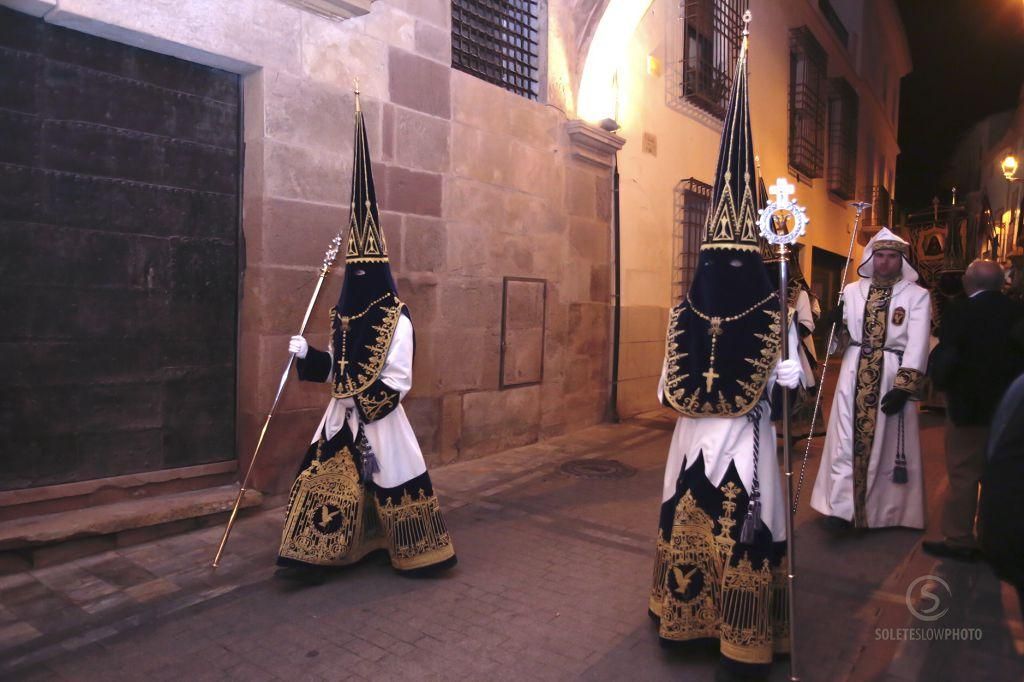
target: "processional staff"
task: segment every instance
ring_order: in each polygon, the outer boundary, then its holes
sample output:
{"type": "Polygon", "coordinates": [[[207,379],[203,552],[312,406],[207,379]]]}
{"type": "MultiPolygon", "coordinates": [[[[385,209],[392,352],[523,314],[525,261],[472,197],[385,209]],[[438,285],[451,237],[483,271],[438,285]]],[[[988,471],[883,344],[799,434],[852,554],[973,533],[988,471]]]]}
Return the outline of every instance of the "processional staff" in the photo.
{"type": "MultiPolygon", "coordinates": [[[[237,517],[240,506],[248,485],[259,453],[271,420],[279,403],[296,357],[294,353],[289,353],[274,399],[262,427],[245,475],[243,479],[211,566],[217,568],[229,536],[237,517]]],[[[337,256],[342,238],[340,232],[332,240],[325,253],[316,283],[297,334],[303,335],[317,300],[324,281],[337,256]]]]}
{"type": "MultiPolygon", "coordinates": [[[[246,492],[259,453],[271,420],[279,403],[295,360],[295,353],[289,353],[288,359],[283,370],[274,399],[262,427],[245,475],[235,500],[212,564],[213,569],[218,567],[226,544],[236,519],[241,503],[246,492]]],[[[325,279],[336,259],[342,242],[342,234],[340,230],[333,238],[325,252],[316,283],[297,334],[303,336],[325,279]]],[[[361,116],[359,84],[356,79],[354,92],[356,115],[361,116]]]]}
{"type": "MultiPolygon", "coordinates": [[[[758,223],[762,237],[777,248],[780,262],[779,278],[780,328],[781,360],[789,360],[789,326],[790,322],[788,288],[788,256],[790,246],[806,233],[806,226],[809,221],[804,208],[791,198],[795,187],[784,178],[779,178],[768,192],[775,197],[760,211],[758,223]]],[[[784,462],[786,482],[786,512],[785,521],[787,545],[787,604],[790,626],[790,680],[799,680],[797,673],[797,637],[795,599],[795,541],[793,527],[793,498],[792,463],[790,441],[789,389],[782,386],[782,419],[784,462]]]]}

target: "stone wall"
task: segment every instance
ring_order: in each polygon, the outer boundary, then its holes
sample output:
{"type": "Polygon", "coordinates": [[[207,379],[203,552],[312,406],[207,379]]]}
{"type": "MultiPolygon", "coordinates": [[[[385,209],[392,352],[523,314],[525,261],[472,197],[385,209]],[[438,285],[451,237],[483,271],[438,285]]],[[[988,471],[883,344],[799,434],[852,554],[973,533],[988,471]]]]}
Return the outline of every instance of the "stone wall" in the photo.
{"type": "MultiPolygon", "coordinates": [[[[417,333],[414,388],[405,405],[430,464],[475,457],[600,421],[608,398],[610,173],[608,167],[574,159],[566,128],[568,105],[550,106],[518,97],[450,68],[450,3],[444,0],[377,0],[368,15],[336,22],[274,0],[239,0],[214,11],[209,1],[33,0],[32,8],[51,22],[243,73],[244,133],[243,231],[245,267],[240,300],[238,454],[246,465],[286,360],[287,338],[297,330],[326,245],[346,219],[352,152],[353,81],[359,77],[383,225],[400,293],[410,306],[417,333]],[[502,283],[507,275],[547,280],[543,382],[500,390],[502,283]]],[[[278,492],[287,486],[328,398],[326,387],[292,382],[287,388],[256,468],[255,487],[278,492]]],[[[341,272],[331,272],[312,316],[308,336],[313,345],[326,347],[327,311],[337,298],[341,272]]],[[[552,22],[558,53],[575,53],[573,31],[552,22]]]]}

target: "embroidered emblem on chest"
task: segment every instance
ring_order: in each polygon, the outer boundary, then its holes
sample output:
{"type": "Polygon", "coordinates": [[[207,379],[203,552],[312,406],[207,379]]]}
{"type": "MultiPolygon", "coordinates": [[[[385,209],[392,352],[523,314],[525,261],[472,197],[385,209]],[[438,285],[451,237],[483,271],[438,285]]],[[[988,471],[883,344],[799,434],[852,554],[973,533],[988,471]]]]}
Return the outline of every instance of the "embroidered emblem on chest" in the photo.
{"type": "Polygon", "coordinates": [[[902,325],[906,318],[906,312],[905,308],[901,307],[897,307],[893,313],[892,319],[892,323],[897,326],[902,325]]]}

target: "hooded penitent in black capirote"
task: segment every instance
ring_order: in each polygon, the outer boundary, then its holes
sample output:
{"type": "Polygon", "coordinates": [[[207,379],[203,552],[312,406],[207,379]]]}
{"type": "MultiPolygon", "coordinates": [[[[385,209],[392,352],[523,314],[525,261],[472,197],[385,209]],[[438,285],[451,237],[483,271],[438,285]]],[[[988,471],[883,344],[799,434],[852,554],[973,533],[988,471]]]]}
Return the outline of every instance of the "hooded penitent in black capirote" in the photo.
{"type": "Polygon", "coordinates": [[[757,223],[757,187],[747,90],[747,38],[744,34],[725,119],[711,205],[694,279],[686,298],[670,312],[661,400],[679,413],[665,471],[649,611],[664,643],[717,638],[723,667],[743,676],[765,676],[774,654],[788,650],[788,622],[786,602],[784,504],[775,456],[775,433],[769,417],[766,389],[780,354],[780,309],[775,288],[761,259],[757,223]]]}
{"type": "Polygon", "coordinates": [[[756,167],[749,116],[745,54],[742,50],[725,120],[712,198],[693,281],[684,301],[670,311],[664,401],[683,416],[741,416],[751,410],[762,397],[769,375],[779,356],[779,309],[775,285],[771,282],[761,258],[757,213],[756,167]]]}
{"type": "Polygon", "coordinates": [[[404,572],[436,569],[453,565],[457,559],[423,457],[400,401],[412,386],[413,329],[405,305],[398,299],[389,264],[387,245],[379,219],[367,137],[357,92],[351,210],[344,279],[338,302],[330,311],[331,353],[311,348],[296,366],[301,380],[333,383],[332,397],[291,489],[277,562],[289,570],[352,564],[378,548],[387,550],[394,568],[404,572]]]}
{"type": "MultiPolygon", "coordinates": [[[[400,315],[408,315],[408,311],[397,295],[397,289],[391,273],[385,236],[381,228],[370,159],[368,140],[362,110],[357,108],[349,234],[343,283],[337,304],[331,312],[332,338],[335,359],[334,396],[340,398],[358,396],[372,389],[378,378],[400,315]]],[[[364,401],[356,400],[361,409],[364,401]]]]}

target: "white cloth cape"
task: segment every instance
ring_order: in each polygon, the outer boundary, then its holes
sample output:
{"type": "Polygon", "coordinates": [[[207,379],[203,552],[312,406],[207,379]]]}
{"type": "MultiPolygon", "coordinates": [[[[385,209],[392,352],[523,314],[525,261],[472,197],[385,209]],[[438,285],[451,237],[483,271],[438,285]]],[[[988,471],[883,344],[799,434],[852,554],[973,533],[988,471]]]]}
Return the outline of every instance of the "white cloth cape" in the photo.
{"type": "MultiPolygon", "coordinates": [[[[393,488],[406,482],[426,471],[425,461],[412,428],[401,404],[385,417],[364,425],[365,435],[377,459],[380,470],[372,475],[374,482],[384,488],[393,488]]],[[[409,319],[403,314],[398,322],[380,378],[390,387],[400,393],[401,401],[412,387],[413,343],[413,327],[409,319]]],[[[344,423],[347,410],[350,429],[354,435],[358,433],[359,419],[353,398],[332,398],[310,442],[316,443],[324,430],[328,440],[340,431],[344,423]]]]}
{"type": "MultiPolygon", "coordinates": [[[[667,501],[675,494],[677,481],[684,467],[689,470],[703,452],[706,478],[716,487],[720,485],[731,462],[735,462],[737,471],[745,490],[751,492],[753,485],[753,430],[747,416],[733,417],[707,417],[693,418],[679,415],[670,446],[664,477],[662,502],[667,501]]],[[[758,472],[762,519],[772,533],[773,540],[777,542],[785,540],[785,499],[783,495],[777,452],[775,427],[770,418],[770,411],[765,404],[758,427],[760,431],[760,451],[758,463],[758,472]]],[[[791,324],[789,336],[789,358],[797,358],[798,342],[795,325],[791,324]]],[[[658,387],[658,400],[662,396],[666,379],[666,369],[664,365],[658,387]]],[[[765,391],[770,395],[775,382],[774,368],[765,391]]],[[[740,518],[747,512],[743,509],[736,512],[740,518]]]]}
{"type": "MultiPolygon", "coordinates": [[[[908,401],[903,409],[905,449],[909,481],[905,484],[892,483],[892,474],[896,459],[898,415],[887,416],[880,409],[881,398],[892,388],[900,363],[898,354],[886,350],[884,356],[875,431],[867,474],[866,514],[868,527],[901,526],[915,528],[925,528],[923,475],[916,401],[908,401]]],[[[854,513],[853,466],[854,400],[861,347],[850,344],[844,354],[826,434],[824,449],[811,499],[811,507],[821,513],[853,521],[854,513]]],[[[928,291],[906,279],[894,284],[884,347],[903,351],[902,366],[925,372],[929,347],[931,305],[928,291]],[[904,310],[904,319],[901,324],[894,324],[893,319],[898,307],[904,310]]],[[[845,323],[852,341],[862,341],[864,310],[871,283],[868,278],[846,285],[843,294],[845,323]]]]}

